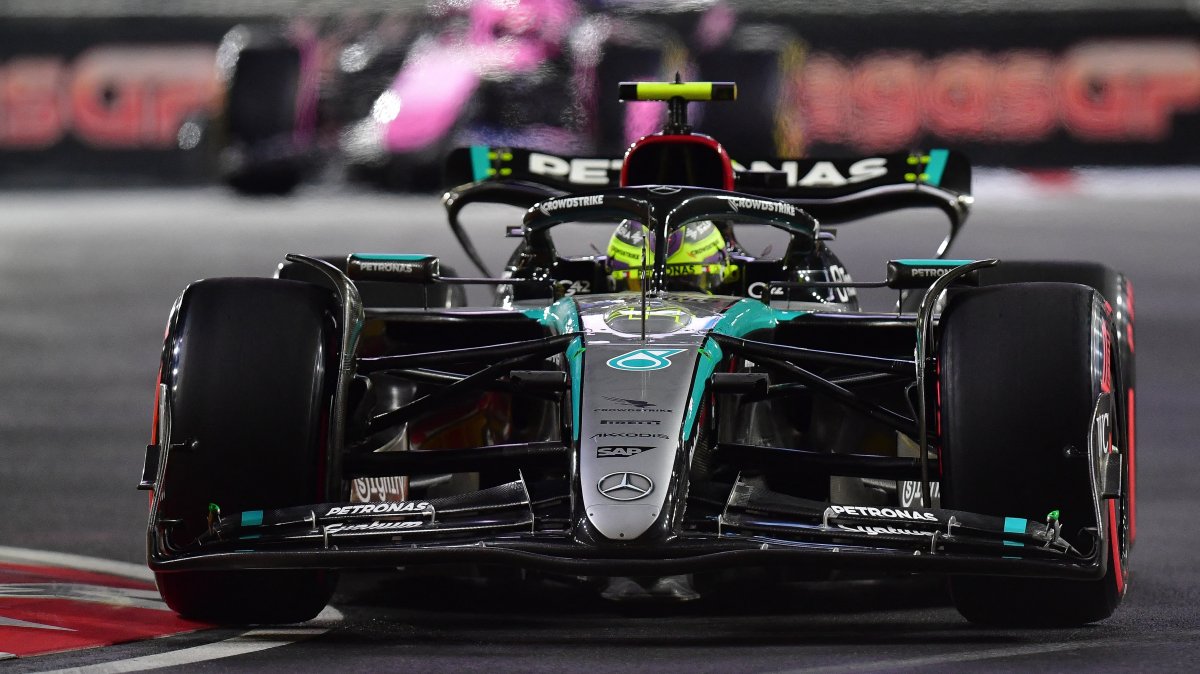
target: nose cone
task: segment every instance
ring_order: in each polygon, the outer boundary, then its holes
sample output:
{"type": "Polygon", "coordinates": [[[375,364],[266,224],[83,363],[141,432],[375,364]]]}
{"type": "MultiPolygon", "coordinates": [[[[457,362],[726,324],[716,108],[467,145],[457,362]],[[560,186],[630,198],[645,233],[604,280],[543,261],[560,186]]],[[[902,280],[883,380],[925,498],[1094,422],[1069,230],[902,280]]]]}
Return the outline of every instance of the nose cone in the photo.
{"type": "Polygon", "coordinates": [[[602,535],[611,540],[633,540],[644,534],[658,518],[660,507],[656,504],[598,504],[587,508],[588,520],[602,535]]]}

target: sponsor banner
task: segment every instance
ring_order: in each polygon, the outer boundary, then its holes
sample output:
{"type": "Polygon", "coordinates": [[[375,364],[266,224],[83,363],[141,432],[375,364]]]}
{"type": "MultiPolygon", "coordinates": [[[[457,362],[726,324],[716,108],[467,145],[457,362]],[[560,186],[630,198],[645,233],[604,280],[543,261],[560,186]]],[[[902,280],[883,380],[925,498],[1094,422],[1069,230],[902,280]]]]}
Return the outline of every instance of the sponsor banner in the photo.
{"type": "Polygon", "coordinates": [[[45,184],[88,176],[91,183],[146,182],[211,180],[212,168],[203,152],[185,152],[179,149],[179,133],[186,120],[213,115],[221,101],[215,66],[216,44],[234,23],[234,19],[123,19],[118,22],[95,18],[72,20],[6,19],[0,22],[0,185],[45,184]]]}
{"type": "Polygon", "coordinates": [[[907,51],[878,51],[847,58],[820,52],[812,53],[790,81],[791,96],[799,101],[800,151],[884,152],[916,146],[948,146],[964,150],[977,163],[1052,165],[1071,163],[1148,163],[1195,160],[1200,156],[1194,146],[1184,152],[1161,145],[1181,136],[1195,140],[1200,129],[1200,42],[1193,38],[1163,36],[1151,38],[1100,38],[1083,40],[1060,51],[1035,48],[989,51],[970,47],[929,56],[907,51]],[[1002,156],[997,151],[1002,147],[1017,155],[1002,156]],[[1066,155],[1040,156],[1053,149],[1066,155]]]}
{"type": "MultiPolygon", "coordinates": [[[[923,492],[921,483],[917,481],[900,481],[898,486],[901,506],[906,507],[921,507],[923,499],[923,492]]],[[[940,506],[940,482],[935,481],[930,484],[931,505],[936,508],[940,506]]]]}
{"type": "Polygon", "coordinates": [[[376,521],[358,524],[334,523],[322,526],[322,532],[326,534],[351,533],[365,533],[386,532],[410,529],[422,527],[425,523],[421,521],[411,520],[407,521],[376,521]]]}
{"type": "Polygon", "coordinates": [[[614,445],[610,446],[597,446],[596,458],[603,458],[626,457],[636,456],[654,449],[654,446],[642,445],[614,445]]]}
{"type": "Polygon", "coordinates": [[[938,523],[940,521],[935,514],[931,512],[904,508],[856,506],[830,505],[833,516],[844,515],[850,517],[900,519],[913,521],[938,523]]]}
{"type": "MultiPolygon", "coordinates": [[[[922,147],[951,147],[964,151],[975,165],[1031,167],[1184,164],[1200,163],[1200,41],[1196,17],[1182,9],[1060,13],[1047,8],[996,12],[807,14],[793,8],[788,11],[744,11],[731,15],[720,32],[694,12],[628,14],[630,20],[679,39],[681,67],[697,80],[738,80],[738,103],[694,103],[690,119],[699,131],[714,134],[737,159],[816,156],[870,156],[922,147]],[[738,40],[765,25],[774,30],[772,43],[738,40]]],[[[0,185],[88,181],[113,183],[212,180],[215,168],[211,152],[178,149],[186,120],[210,116],[221,106],[214,54],[221,36],[240,19],[236,16],[122,16],[119,20],[95,11],[76,17],[5,16],[0,23],[0,185]]],[[[562,104],[598,116],[578,131],[589,156],[566,158],[534,153],[529,169],[545,177],[599,186],[610,182],[630,135],[659,128],[660,120],[635,124],[641,113],[615,102],[615,84],[604,79],[610,64],[601,44],[598,63],[562,47],[572,66],[561,71],[614,89],[562,104]],[[616,106],[622,130],[610,133],[605,105],[616,106]]],[[[323,32],[322,63],[336,61],[336,45],[355,36],[353,27],[323,32]]],[[[336,85],[342,75],[323,64],[323,85],[336,85]]],[[[458,18],[440,14],[429,18],[433,27],[458,18]]],[[[509,92],[514,100],[530,89],[514,83],[509,92]]]]}
{"type": "Polygon", "coordinates": [[[331,507],[324,513],[323,518],[351,516],[372,516],[413,515],[424,515],[433,516],[436,512],[430,503],[422,501],[405,501],[401,502],[390,502],[355,504],[331,507]]]}
{"type": "MultiPolygon", "coordinates": [[[[779,156],[828,156],[878,154],[918,147],[949,147],[965,152],[975,165],[1031,166],[1183,164],[1200,161],[1200,42],[1197,17],[1182,10],[1060,13],[1051,5],[1019,11],[857,15],[774,16],[770,13],[740,15],[740,23],[770,22],[785,26],[795,41],[793,53],[778,55],[779,88],[776,147],[779,156]]],[[[748,82],[741,82],[737,106],[752,100],[748,82]]],[[[725,125],[735,113],[720,112],[718,121],[725,125]]],[[[746,155],[723,140],[736,157],[746,155]]],[[[700,120],[697,128],[715,133],[700,120]]]]}
{"type": "Polygon", "coordinates": [[[359,478],[352,480],[350,497],[351,503],[365,503],[387,501],[405,501],[408,491],[408,478],[404,476],[389,476],[387,477],[359,478]]]}

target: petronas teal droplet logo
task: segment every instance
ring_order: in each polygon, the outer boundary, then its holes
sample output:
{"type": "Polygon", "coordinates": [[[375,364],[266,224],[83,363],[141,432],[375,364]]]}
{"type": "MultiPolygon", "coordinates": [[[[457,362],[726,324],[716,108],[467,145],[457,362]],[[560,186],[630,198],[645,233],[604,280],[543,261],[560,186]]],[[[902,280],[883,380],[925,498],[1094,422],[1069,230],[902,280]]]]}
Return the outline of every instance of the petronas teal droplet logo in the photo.
{"type": "Polygon", "coordinates": [[[668,358],[684,351],[684,349],[638,349],[612,358],[607,361],[607,366],[624,371],[651,371],[664,369],[670,367],[672,363],[668,358]]]}

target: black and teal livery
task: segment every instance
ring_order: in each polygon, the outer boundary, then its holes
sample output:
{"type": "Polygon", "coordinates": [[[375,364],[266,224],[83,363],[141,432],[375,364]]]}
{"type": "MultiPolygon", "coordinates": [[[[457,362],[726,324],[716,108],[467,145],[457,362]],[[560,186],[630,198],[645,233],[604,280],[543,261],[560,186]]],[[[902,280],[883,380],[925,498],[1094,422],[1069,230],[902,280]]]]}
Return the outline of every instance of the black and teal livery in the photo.
{"type": "Polygon", "coordinates": [[[217,279],[189,286],[175,307],[164,347],[156,422],[141,486],[154,491],[148,535],[150,560],[168,604],[187,616],[233,622],[306,619],[325,605],[336,569],[452,563],[500,564],[578,577],[661,576],[770,565],[805,579],[838,572],[951,574],[957,607],[972,621],[991,624],[1079,624],[1107,618],[1124,595],[1132,530],[1132,308],[1127,279],[1099,265],[944,259],[971,203],[966,159],[949,151],[796,163],[779,170],[738,172],[716,143],[676,130],[632,149],[651,168],[678,157],[721,162],[724,185],[647,183],[623,164],[555,157],[514,149],[466,149],[450,158],[449,173],[466,177],[443,198],[453,229],[477,259],[456,218],[468,203],[497,202],[526,207],[517,248],[501,274],[466,278],[444,275],[435,255],[353,254],[343,259],[290,257],[275,279],[217,279]],[[659,238],[699,220],[721,228],[739,274],[709,293],[674,286],[657,249],[637,291],[610,292],[604,255],[560,256],[553,235],[564,222],[637,220],[659,238]],[[844,271],[822,226],[914,206],[936,207],[949,216],[952,232],[934,258],[891,260],[877,282],[853,281],[844,271]],[[790,243],[771,260],[746,254],[731,232],[733,222],[777,228],[790,243]],[[853,291],[864,286],[893,288],[902,296],[894,312],[863,312],[853,291]],[[392,497],[353,501],[351,485],[378,479],[401,479],[405,488],[392,497]],[[469,307],[453,291],[466,283],[495,286],[495,306],[469,307]],[[589,280],[587,290],[565,293],[562,279],[589,280]]]}

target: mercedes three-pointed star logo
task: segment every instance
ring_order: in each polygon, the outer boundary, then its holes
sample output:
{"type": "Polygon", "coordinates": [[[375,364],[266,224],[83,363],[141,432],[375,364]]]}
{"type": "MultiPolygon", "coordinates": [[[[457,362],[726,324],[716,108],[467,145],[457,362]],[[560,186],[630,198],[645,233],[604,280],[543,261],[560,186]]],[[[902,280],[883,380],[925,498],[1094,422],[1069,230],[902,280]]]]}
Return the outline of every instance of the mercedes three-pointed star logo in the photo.
{"type": "Polygon", "coordinates": [[[681,191],[681,188],[673,186],[657,186],[649,188],[650,192],[661,195],[668,195],[675,194],[681,191]]]}
{"type": "Polygon", "coordinates": [[[602,495],[610,499],[620,501],[632,501],[646,496],[653,491],[653,481],[648,477],[639,473],[627,472],[616,472],[604,476],[597,482],[597,489],[602,495]]]}

